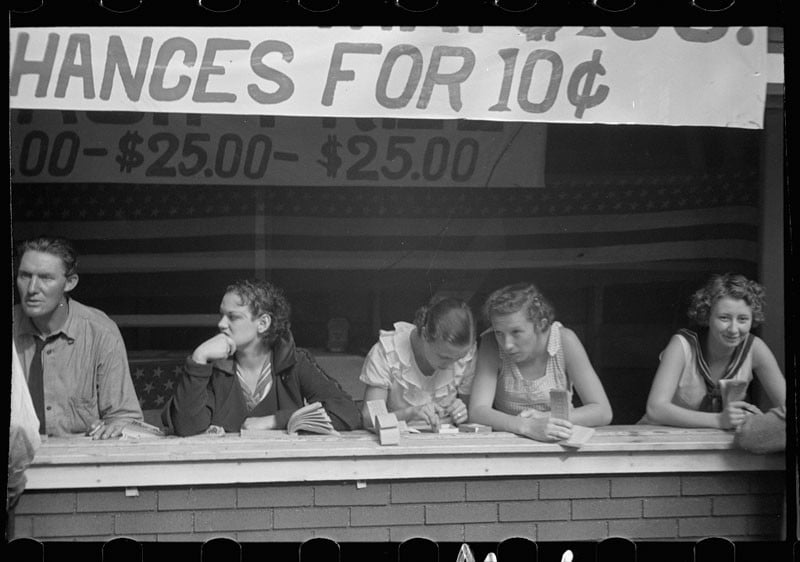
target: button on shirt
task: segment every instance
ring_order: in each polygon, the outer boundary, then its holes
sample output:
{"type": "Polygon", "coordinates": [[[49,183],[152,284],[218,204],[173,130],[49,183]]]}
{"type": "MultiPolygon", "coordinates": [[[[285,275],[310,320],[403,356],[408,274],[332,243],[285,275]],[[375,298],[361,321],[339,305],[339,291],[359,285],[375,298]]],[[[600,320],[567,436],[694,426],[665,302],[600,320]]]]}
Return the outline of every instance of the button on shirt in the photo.
{"type": "MultiPolygon", "coordinates": [[[[47,435],[60,435],[86,432],[97,419],[109,420],[123,418],[142,419],[142,414],[130,374],[126,350],[118,327],[104,312],[70,299],[67,320],[59,332],[51,335],[42,352],[46,430],[47,435]]],[[[36,328],[18,304],[14,309],[14,340],[27,377],[36,347],[34,338],[38,337],[36,328]]]]}

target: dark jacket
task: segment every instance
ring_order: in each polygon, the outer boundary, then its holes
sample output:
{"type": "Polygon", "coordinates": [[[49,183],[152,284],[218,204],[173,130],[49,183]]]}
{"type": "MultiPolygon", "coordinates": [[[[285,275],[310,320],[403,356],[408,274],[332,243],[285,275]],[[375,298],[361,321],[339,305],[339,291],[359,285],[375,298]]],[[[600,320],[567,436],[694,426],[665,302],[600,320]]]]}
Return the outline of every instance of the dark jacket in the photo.
{"type": "Polygon", "coordinates": [[[252,411],[248,411],[232,359],[219,360],[209,364],[198,364],[188,357],[175,391],[162,412],[162,421],[178,435],[187,436],[204,432],[211,425],[221,426],[228,432],[239,432],[246,417],[276,416],[277,428],[286,428],[288,420],[292,413],[304,405],[304,399],[309,403],[319,401],[327,411],[335,430],[358,430],[362,424],[358,407],[338,383],[321,369],[307,350],[296,347],[290,332],[286,337],[276,341],[273,346],[273,384],[268,394],[252,411]]]}

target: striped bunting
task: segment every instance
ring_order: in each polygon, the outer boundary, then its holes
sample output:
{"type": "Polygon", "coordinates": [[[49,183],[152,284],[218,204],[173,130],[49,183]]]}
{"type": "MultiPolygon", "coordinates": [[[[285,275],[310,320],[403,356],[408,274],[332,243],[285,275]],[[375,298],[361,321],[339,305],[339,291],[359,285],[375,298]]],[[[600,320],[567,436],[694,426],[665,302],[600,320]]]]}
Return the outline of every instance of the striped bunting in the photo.
{"type": "Polygon", "coordinates": [[[538,267],[626,268],[696,260],[734,260],[756,263],[758,254],[758,178],[698,175],[591,185],[551,184],[546,188],[443,189],[414,187],[259,187],[92,184],[15,184],[12,192],[13,234],[15,241],[44,232],[57,233],[74,239],[81,249],[81,273],[128,273],[230,270],[309,270],[382,271],[397,269],[493,270],[538,267]]]}

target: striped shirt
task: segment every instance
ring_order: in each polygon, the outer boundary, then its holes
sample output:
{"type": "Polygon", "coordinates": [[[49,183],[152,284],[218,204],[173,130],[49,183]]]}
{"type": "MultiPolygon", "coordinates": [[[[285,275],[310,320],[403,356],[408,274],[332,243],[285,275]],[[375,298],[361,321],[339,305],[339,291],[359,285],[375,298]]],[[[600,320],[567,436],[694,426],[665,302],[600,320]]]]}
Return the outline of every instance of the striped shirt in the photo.
{"type": "Polygon", "coordinates": [[[266,397],[272,387],[273,382],[271,354],[265,361],[260,372],[254,388],[251,388],[243,376],[239,365],[236,363],[236,373],[248,410],[251,411],[266,397]]]}

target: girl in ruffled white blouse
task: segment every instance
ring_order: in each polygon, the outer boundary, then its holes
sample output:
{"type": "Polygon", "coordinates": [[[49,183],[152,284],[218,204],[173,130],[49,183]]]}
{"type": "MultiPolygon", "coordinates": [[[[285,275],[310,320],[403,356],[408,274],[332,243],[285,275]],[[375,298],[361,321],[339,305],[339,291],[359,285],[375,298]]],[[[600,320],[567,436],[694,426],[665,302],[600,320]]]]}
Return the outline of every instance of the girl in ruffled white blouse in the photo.
{"type": "Polygon", "coordinates": [[[473,315],[467,303],[455,298],[443,298],[417,310],[414,324],[400,322],[394,323],[394,330],[380,330],[379,340],[368,353],[359,379],[367,385],[364,397],[364,408],[362,414],[365,424],[369,424],[366,402],[385,399],[388,411],[395,414],[398,420],[421,421],[435,427],[444,422],[458,424],[466,422],[468,417],[464,398],[470,391],[474,367],[476,329],[473,315]]]}

